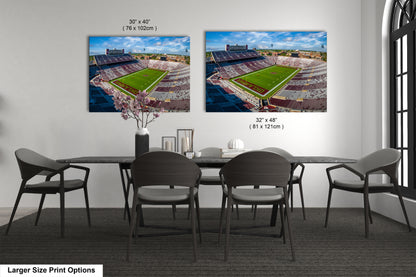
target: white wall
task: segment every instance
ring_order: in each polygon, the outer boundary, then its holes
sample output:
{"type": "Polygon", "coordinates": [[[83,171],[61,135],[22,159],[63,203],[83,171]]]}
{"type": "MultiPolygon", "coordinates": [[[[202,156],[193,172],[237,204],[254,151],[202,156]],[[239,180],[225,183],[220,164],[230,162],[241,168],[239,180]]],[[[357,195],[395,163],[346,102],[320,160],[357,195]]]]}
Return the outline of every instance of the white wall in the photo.
{"type": "MultiPolygon", "coordinates": [[[[269,1],[195,1],[191,0],[117,1],[88,0],[62,1],[49,0],[29,1],[12,1],[0,0],[1,7],[0,14],[0,111],[0,207],[13,206],[20,179],[13,152],[20,147],[28,147],[55,158],[89,155],[129,155],[133,153],[134,122],[122,120],[117,113],[88,113],[88,35],[190,35],[191,41],[191,112],[165,114],[150,126],[151,146],[159,146],[162,135],[176,135],[176,128],[195,128],[195,149],[211,146],[225,147],[228,140],[234,137],[240,137],[249,149],[262,148],[268,146],[279,146],[297,155],[329,155],[355,158],[380,146],[378,135],[380,131],[379,111],[376,106],[369,111],[362,105],[372,98],[363,92],[369,88],[374,94],[378,88],[362,82],[363,78],[376,79],[378,63],[371,62],[364,66],[362,60],[370,49],[362,32],[362,13],[366,6],[359,0],[300,0],[295,2],[287,0],[269,1]],[[324,113],[291,114],[287,113],[274,114],[285,127],[284,131],[252,131],[247,127],[261,114],[205,113],[204,56],[205,32],[214,30],[293,31],[295,30],[328,31],[328,111],[324,113]],[[123,32],[120,27],[135,17],[148,18],[158,27],[158,32],[123,32]],[[371,127],[374,119],[378,127],[371,127]]],[[[117,165],[91,165],[90,188],[90,202],[92,207],[120,207],[123,202],[117,165]]],[[[304,187],[307,207],[325,207],[327,194],[327,182],[324,170],[327,165],[308,165],[305,175],[304,187]]],[[[362,197],[347,193],[333,193],[334,206],[362,206],[362,197]]],[[[218,206],[220,201],[219,188],[204,188],[200,196],[202,206],[218,206]]],[[[68,206],[83,206],[82,193],[68,193],[68,206]]],[[[21,206],[37,206],[38,197],[24,196],[21,206]]],[[[57,206],[57,200],[51,197],[44,205],[57,206]]]]}

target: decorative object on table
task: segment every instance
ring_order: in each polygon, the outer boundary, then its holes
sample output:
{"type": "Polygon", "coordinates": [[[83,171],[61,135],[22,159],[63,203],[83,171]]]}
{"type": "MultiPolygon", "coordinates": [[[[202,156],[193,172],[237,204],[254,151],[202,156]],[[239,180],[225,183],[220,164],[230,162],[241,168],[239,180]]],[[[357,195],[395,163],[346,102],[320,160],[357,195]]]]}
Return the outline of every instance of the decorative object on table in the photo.
{"type": "Polygon", "coordinates": [[[189,159],[193,159],[195,155],[195,153],[193,152],[185,152],[185,156],[189,159]]]}
{"type": "Polygon", "coordinates": [[[178,152],[184,155],[185,155],[186,152],[193,152],[193,145],[194,129],[177,129],[177,148],[178,152]]]}
{"type": "Polygon", "coordinates": [[[231,139],[228,143],[228,148],[231,149],[236,149],[241,150],[239,149],[244,149],[244,143],[241,139],[235,138],[233,139],[231,139]]]}
{"type": "Polygon", "coordinates": [[[143,154],[144,153],[149,152],[149,132],[147,128],[140,128],[136,131],[135,138],[135,156],[136,158],[143,154]]]}
{"type": "Polygon", "coordinates": [[[137,157],[144,153],[149,151],[149,132],[147,128],[148,124],[149,124],[159,117],[161,112],[164,112],[164,108],[160,107],[162,102],[150,100],[146,91],[139,91],[135,96],[131,95],[131,96],[125,94],[118,91],[113,92],[113,99],[115,108],[121,112],[121,117],[126,120],[132,118],[136,120],[137,130],[135,137],[135,156],[137,157]]]}
{"type": "Polygon", "coordinates": [[[162,136],[162,149],[166,151],[170,151],[175,152],[177,151],[176,144],[176,137],[174,136],[162,136]]]}
{"type": "Polygon", "coordinates": [[[228,149],[221,149],[221,157],[226,158],[233,158],[245,152],[250,151],[249,149],[244,149],[244,143],[241,139],[235,138],[229,141],[227,145],[228,147],[228,149]]]}

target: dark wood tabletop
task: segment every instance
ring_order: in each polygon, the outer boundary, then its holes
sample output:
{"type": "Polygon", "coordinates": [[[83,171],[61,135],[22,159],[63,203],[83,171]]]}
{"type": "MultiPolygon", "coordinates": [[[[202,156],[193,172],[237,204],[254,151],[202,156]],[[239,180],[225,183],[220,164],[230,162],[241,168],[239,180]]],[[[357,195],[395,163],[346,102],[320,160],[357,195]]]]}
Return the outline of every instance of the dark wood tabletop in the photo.
{"type": "MultiPolygon", "coordinates": [[[[135,158],[134,156],[84,156],[80,157],[68,158],[62,159],[58,159],[57,162],[68,163],[107,163],[124,164],[128,164],[133,162],[135,158]]],[[[289,160],[292,163],[353,163],[357,161],[354,159],[337,157],[325,156],[295,156],[289,160]]],[[[208,157],[196,157],[190,160],[194,161],[197,164],[201,166],[207,167],[222,166],[232,158],[208,157]]]]}

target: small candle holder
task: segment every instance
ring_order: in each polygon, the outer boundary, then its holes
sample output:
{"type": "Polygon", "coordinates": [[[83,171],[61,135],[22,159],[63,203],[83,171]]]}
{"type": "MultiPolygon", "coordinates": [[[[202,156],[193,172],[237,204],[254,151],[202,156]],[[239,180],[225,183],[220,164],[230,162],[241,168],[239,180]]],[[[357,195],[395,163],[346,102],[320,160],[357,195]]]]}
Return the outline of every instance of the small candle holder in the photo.
{"type": "Polygon", "coordinates": [[[175,152],[177,151],[177,147],[176,138],[175,136],[162,136],[162,146],[161,148],[166,151],[170,151],[175,152]]]}
{"type": "Polygon", "coordinates": [[[184,155],[185,155],[186,152],[193,152],[193,145],[194,129],[177,129],[177,148],[178,152],[184,155]]]}

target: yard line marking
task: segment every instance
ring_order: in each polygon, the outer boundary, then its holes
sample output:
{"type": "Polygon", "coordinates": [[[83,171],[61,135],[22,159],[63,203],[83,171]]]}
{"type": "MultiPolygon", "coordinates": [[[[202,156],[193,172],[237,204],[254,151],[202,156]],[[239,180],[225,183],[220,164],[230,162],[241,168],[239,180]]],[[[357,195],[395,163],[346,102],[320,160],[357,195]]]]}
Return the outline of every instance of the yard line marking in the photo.
{"type": "Polygon", "coordinates": [[[166,71],[157,79],[149,86],[145,89],[147,92],[147,89],[157,82],[158,82],[158,80],[164,77],[168,74],[168,71],[166,71]]]}
{"type": "Polygon", "coordinates": [[[268,91],[272,91],[276,88],[281,84],[283,83],[289,78],[293,75],[298,73],[298,71],[299,73],[301,69],[299,69],[295,71],[281,82],[277,85],[268,91]]]}

